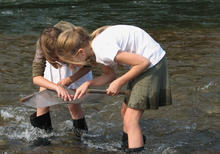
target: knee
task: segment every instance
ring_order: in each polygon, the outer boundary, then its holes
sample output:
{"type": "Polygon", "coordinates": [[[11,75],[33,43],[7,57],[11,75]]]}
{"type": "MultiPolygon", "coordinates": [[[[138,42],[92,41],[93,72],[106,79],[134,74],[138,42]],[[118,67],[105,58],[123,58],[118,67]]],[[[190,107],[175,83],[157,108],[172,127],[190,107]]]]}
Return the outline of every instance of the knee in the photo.
{"type": "Polygon", "coordinates": [[[120,114],[121,112],[121,117],[123,118],[125,114],[127,107],[125,103],[123,103],[121,109],[120,114]]]}
{"type": "Polygon", "coordinates": [[[138,121],[133,119],[133,118],[126,116],[124,118],[124,127],[127,131],[130,130],[138,125],[140,123],[138,121]]]}
{"type": "Polygon", "coordinates": [[[49,112],[49,107],[44,107],[46,108],[37,108],[37,116],[43,115],[49,112]]]}
{"type": "Polygon", "coordinates": [[[81,106],[78,104],[69,104],[68,107],[69,111],[71,115],[72,119],[77,119],[82,118],[84,114],[83,113],[81,106]]]}
{"type": "Polygon", "coordinates": [[[120,113],[122,118],[123,118],[126,110],[123,108],[122,107],[120,113]]]}

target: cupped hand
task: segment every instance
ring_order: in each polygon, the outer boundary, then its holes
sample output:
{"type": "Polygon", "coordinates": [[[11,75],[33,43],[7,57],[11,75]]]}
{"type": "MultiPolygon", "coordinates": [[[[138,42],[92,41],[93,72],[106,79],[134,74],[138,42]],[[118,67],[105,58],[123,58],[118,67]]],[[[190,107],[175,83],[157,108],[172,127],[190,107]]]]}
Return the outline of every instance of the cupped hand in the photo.
{"type": "Polygon", "coordinates": [[[72,101],[72,98],[73,96],[69,94],[67,90],[61,85],[57,84],[56,91],[58,95],[58,97],[60,97],[65,101],[72,101]]]}
{"type": "Polygon", "coordinates": [[[88,89],[88,84],[89,83],[85,82],[78,88],[77,88],[74,96],[74,100],[77,99],[79,99],[83,97],[86,93],[88,89]]]}
{"type": "Polygon", "coordinates": [[[118,81],[116,80],[115,80],[112,82],[111,83],[107,89],[106,90],[106,94],[110,96],[110,95],[113,96],[118,95],[119,92],[121,87],[118,81]]]}

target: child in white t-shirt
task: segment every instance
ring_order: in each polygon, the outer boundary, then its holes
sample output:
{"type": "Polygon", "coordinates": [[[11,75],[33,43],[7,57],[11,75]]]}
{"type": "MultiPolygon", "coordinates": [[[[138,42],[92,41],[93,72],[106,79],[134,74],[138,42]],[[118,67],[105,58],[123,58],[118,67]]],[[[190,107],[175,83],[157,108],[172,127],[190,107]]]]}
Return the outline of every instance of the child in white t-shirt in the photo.
{"type": "Polygon", "coordinates": [[[69,64],[86,65],[91,62],[93,56],[95,58],[97,63],[101,64],[103,69],[103,74],[95,79],[83,83],[76,91],[74,99],[82,97],[90,86],[99,86],[104,85],[110,82],[109,86],[106,90],[107,95],[117,95],[122,86],[128,83],[128,88],[131,92],[129,97],[125,97],[125,101],[122,105],[121,112],[123,123],[123,128],[122,147],[129,151],[140,151],[144,149],[144,142],[145,138],[143,137],[139,122],[145,109],[156,109],[160,106],[168,105],[172,103],[170,85],[168,76],[167,63],[164,50],[161,47],[150,35],[143,30],[137,27],[129,25],[116,25],[114,26],[108,26],[102,27],[93,32],[93,33],[90,37],[90,42],[88,39],[88,33],[81,27],[65,31],[59,35],[57,43],[59,49],[57,55],[61,60],[69,64]],[[116,77],[115,68],[119,64],[131,66],[128,72],[117,78],[116,77]]]}
{"type": "MultiPolygon", "coordinates": [[[[68,88],[75,89],[77,88],[84,82],[92,79],[92,73],[89,68],[84,67],[80,68],[78,67],[70,68],[72,65],[63,64],[59,62],[59,58],[55,55],[56,46],[56,42],[59,34],[63,31],[75,27],[71,23],[62,21],[61,21],[53,27],[46,28],[41,34],[40,39],[37,41],[35,57],[34,58],[32,67],[33,77],[33,83],[40,86],[40,91],[46,89],[51,89],[56,91],[59,97],[63,98],[66,102],[67,100],[72,101],[72,96],[68,94],[68,92],[62,86],[68,86],[68,88]]],[[[88,131],[86,121],[80,104],[68,104],[68,108],[73,122],[73,129],[76,135],[79,137],[83,131],[88,131]]],[[[30,121],[32,126],[44,129],[49,132],[52,128],[49,106],[44,108],[37,108],[37,111],[33,113],[30,117],[30,121]]]]}

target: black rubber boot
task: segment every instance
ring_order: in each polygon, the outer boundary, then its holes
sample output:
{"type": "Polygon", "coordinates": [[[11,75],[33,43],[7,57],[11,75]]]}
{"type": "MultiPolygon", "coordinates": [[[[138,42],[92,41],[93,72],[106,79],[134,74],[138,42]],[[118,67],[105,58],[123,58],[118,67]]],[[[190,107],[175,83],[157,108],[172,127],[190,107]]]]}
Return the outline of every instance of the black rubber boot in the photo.
{"type": "Polygon", "coordinates": [[[126,153],[131,154],[139,154],[143,153],[144,149],[144,147],[139,147],[137,148],[129,148],[125,150],[126,153]]]}
{"type": "Polygon", "coordinates": [[[73,121],[73,128],[74,132],[77,137],[82,137],[80,136],[84,133],[82,132],[88,132],[88,129],[86,121],[84,117],[83,118],[75,120],[74,118],[73,121]]]}
{"type": "MultiPolygon", "coordinates": [[[[128,149],[128,134],[124,132],[123,131],[122,140],[121,149],[124,150],[128,149]]],[[[144,134],[143,136],[143,141],[145,145],[146,138],[144,134]]]]}
{"type": "Polygon", "coordinates": [[[128,148],[128,134],[124,132],[123,133],[122,138],[122,142],[121,146],[122,150],[124,150],[128,148]]]}
{"type": "Polygon", "coordinates": [[[34,113],[30,116],[30,119],[31,125],[38,128],[43,129],[47,132],[48,132],[48,133],[52,131],[52,127],[50,115],[50,112],[48,112],[45,114],[41,115],[37,117],[36,114],[36,112],[34,113]]]}

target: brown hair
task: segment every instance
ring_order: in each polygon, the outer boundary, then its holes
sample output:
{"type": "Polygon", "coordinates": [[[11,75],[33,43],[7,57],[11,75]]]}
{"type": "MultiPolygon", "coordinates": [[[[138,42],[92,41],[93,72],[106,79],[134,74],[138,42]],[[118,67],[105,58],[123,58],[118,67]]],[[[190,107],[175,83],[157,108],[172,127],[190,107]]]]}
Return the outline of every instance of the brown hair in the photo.
{"type": "Polygon", "coordinates": [[[77,26],[65,31],[60,34],[57,40],[57,43],[58,49],[56,52],[57,55],[61,61],[71,64],[81,65],[85,65],[87,63],[84,61],[80,61],[75,58],[77,57],[75,57],[78,50],[78,49],[83,48],[89,45],[89,35],[87,31],[84,28],[77,26]]]}
{"type": "Polygon", "coordinates": [[[55,27],[49,27],[45,29],[44,30],[41,34],[39,42],[40,48],[44,56],[48,62],[56,68],[60,67],[58,66],[60,65],[55,62],[58,60],[58,59],[55,53],[57,49],[57,39],[59,35],[62,31],[59,29],[55,27]]]}
{"type": "Polygon", "coordinates": [[[63,31],[68,30],[66,29],[70,29],[76,26],[74,26],[74,25],[68,22],[64,21],[60,20],[62,21],[60,21],[56,24],[53,26],[63,31]]]}

